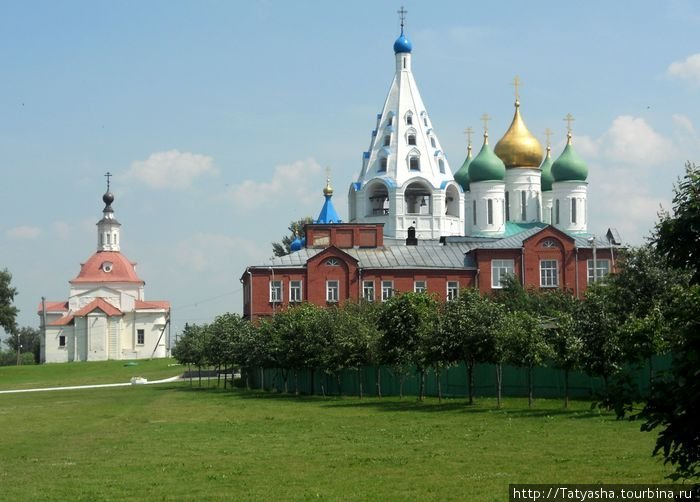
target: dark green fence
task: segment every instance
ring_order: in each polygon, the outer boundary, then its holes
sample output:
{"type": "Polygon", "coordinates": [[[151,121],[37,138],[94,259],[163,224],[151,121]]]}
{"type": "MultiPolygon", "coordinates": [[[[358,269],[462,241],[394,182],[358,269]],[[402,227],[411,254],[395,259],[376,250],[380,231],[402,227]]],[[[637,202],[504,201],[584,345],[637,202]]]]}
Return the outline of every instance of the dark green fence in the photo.
{"type": "MultiPolygon", "coordinates": [[[[365,396],[377,396],[377,375],[381,383],[381,393],[385,396],[398,396],[403,379],[403,394],[417,396],[419,392],[419,378],[416,372],[412,371],[402,377],[389,367],[365,367],[358,370],[342,370],[339,375],[309,370],[291,371],[287,372],[287,388],[290,393],[338,395],[360,395],[360,387],[365,396]]],[[[438,396],[438,379],[444,397],[462,397],[467,395],[467,377],[464,364],[443,370],[438,376],[433,370],[426,373],[426,395],[438,396]]],[[[563,371],[547,367],[534,369],[534,396],[552,398],[563,397],[565,388],[563,371]]],[[[649,363],[627,368],[626,373],[630,375],[632,383],[643,395],[648,391],[651,374],[667,369],[670,363],[670,356],[658,356],[649,363]]],[[[253,368],[243,373],[251,387],[260,388],[262,382],[265,390],[285,391],[285,373],[280,369],[266,369],[261,373],[260,368],[253,368]]],[[[591,398],[604,386],[601,378],[589,376],[581,372],[572,372],[569,376],[569,395],[573,398],[591,398]]],[[[526,369],[503,365],[503,396],[527,396],[528,392],[526,369]]],[[[476,365],[474,376],[476,396],[489,397],[495,396],[497,392],[495,366],[487,364],[476,365]]]]}

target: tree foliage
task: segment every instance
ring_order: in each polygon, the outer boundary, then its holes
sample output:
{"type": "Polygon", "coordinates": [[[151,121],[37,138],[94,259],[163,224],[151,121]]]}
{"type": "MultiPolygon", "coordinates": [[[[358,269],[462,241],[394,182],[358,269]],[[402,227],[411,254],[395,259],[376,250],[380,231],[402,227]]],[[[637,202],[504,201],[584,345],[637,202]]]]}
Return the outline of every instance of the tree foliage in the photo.
{"type": "Polygon", "coordinates": [[[291,245],[295,238],[304,236],[304,227],[305,225],[313,222],[313,218],[306,216],[306,217],[290,222],[288,229],[290,233],[282,237],[281,241],[272,243],[273,255],[278,257],[287,255],[291,253],[291,245]]]}
{"type": "Polygon", "coordinates": [[[6,269],[0,270],[0,326],[7,334],[14,334],[16,327],[16,318],[18,310],[13,304],[14,298],[17,294],[17,290],[11,286],[12,274],[6,269]]]}
{"type": "Polygon", "coordinates": [[[34,359],[37,364],[39,362],[41,341],[40,330],[36,328],[24,326],[17,329],[14,335],[7,338],[5,341],[11,351],[15,353],[18,351],[18,340],[19,342],[20,353],[29,353],[33,354],[34,359]]]}

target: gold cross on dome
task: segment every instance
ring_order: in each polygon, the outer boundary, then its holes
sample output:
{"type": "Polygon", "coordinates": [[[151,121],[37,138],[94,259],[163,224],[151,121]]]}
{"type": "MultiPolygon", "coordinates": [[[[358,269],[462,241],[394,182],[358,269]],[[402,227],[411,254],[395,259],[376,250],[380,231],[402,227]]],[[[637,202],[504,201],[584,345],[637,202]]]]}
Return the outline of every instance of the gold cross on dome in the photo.
{"type": "Polygon", "coordinates": [[[515,89],[515,95],[516,101],[519,101],[519,89],[522,84],[521,83],[520,77],[516,75],[513,80],[512,86],[513,85],[515,89]]]}
{"type": "Polygon", "coordinates": [[[468,144],[471,145],[472,141],[472,136],[473,130],[471,127],[467,127],[464,131],[468,139],[468,144]]]}
{"type": "Polygon", "coordinates": [[[491,119],[491,117],[486,113],[484,113],[481,118],[480,120],[483,122],[484,129],[484,133],[488,133],[488,123],[491,119]]]}
{"type": "Polygon", "coordinates": [[[551,145],[551,139],[552,133],[551,129],[547,128],[546,128],[544,133],[545,133],[547,144],[548,147],[552,146],[551,145]]]}
{"type": "Polygon", "coordinates": [[[572,132],[571,123],[575,120],[571,113],[568,113],[563,120],[567,122],[567,132],[570,133],[572,132]]]}

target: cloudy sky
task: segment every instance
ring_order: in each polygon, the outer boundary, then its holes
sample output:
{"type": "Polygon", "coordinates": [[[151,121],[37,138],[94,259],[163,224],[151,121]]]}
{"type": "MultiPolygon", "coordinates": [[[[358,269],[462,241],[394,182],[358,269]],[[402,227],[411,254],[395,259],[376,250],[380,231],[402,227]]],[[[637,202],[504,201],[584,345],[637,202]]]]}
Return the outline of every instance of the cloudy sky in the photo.
{"type": "MultiPolygon", "coordinates": [[[[176,331],[187,322],[208,322],[225,311],[241,312],[241,276],[247,265],[267,262],[272,242],[284,235],[290,220],[320,211],[326,166],[331,168],[336,207],[345,218],[347,187],[357,174],[394,71],[392,44],[398,34],[397,3],[366,0],[351,2],[309,1],[27,1],[3,2],[0,24],[0,267],[12,271],[20,324],[38,326],[36,308],[42,295],[53,301],[67,298],[69,282],[96,248],[96,222],[100,219],[106,171],[113,173],[114,210],[122,225],[122,252],[133,261],[146,284],[146,299],[170,299],[176,331]]],[[[520,75],[522,112],[528,128],[544,142],[544,128],[551,128],[554,155],[561,151],[565,137],[564,115],[573,113],[574,146],[589,164],[590,231],[601,233],[614,226],[628,244],[640,244],[653,226],[659,206],[669,207],[672,186],[688,160],[700,162],[700,4],[694,1],[480,2],[404,2],[408,12],[406,33],[413,43],[413,72],[453,172],[465,158],[465,127],[480,130],[479,116],[491,114],[490,134],[494,143],[506,130],[513,115],[513,76],[520,75]]]]}

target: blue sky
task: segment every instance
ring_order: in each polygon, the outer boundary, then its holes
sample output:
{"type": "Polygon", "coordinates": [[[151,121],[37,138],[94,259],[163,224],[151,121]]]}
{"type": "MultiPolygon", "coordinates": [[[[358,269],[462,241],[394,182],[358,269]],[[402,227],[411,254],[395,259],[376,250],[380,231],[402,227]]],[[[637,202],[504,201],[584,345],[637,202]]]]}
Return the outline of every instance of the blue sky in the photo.
{"type": "MultiPolygon", "coordinates": [[[[122,253],[138,263],[137,271],[146,282],[146,298],[172,301],[174,328],[179,331],[186,322],[208,322],[221,312],[242,310],[240,277],[247,264],[267,262],[272,242],[284,235],[290,220],[320,211],[326,166],[331,168],[337,210],[347,217],[346,190],[356,175],[394,72],[393,42],[399,33],[398,4],[390,2],[270,1],[131,1],[3,2],[0,28],[0,267],[12,271],[20,324],[38,326],[36,308],[42,295],[53,301],[67,298],[68,283],[95,249],[105,172],[112,171],[115,215],[122,225],[122,253]]],[[[544,128],[553,129],[553,155],[559,155],[565,138],[565,114],[573,113],[574,146],[589,165],[590,230],[599,233],[615,226],[627,243],[640,244],[654,224],[659,206],[669,207],[672,186],[687,160],[700,161],[700,3],[669,1],[522,2],[406,1],[406,33],[413,43],[413,73],[454,173],[465,158],[465,127],[481,131],[479,117],[488,111],[493,144],[505,132],[513,115],[513,76],[520,75],[522,112],[528,128],[544,142],[544,128]]]]}

